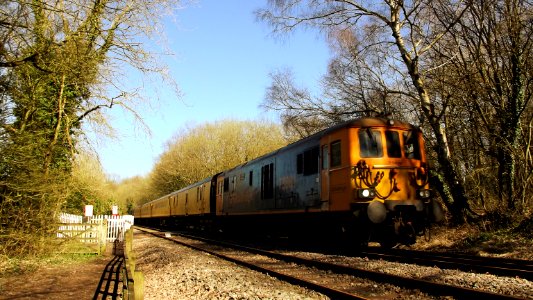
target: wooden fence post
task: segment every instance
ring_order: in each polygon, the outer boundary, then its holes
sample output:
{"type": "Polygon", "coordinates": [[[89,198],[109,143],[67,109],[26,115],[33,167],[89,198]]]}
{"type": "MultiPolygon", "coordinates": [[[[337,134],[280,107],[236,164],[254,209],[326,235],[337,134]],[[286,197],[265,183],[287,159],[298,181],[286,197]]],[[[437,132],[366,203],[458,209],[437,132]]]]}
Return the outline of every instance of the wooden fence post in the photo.
{"type": "Polygon", "coordinates": [[[136,271],[133,273],[134,281],[134,295],[135,295],[134,299],[136,300],[140,300],[144,299],[144,276],[141,271],[136,271]]]}
{"type": "Polygon", "coordinates": [[[98,237],[99,238],[98,240],[100,252],[99,254],[100,254],[104,253],[106,249],[107,239],[107,220],[101,220],[99,224],[98,237]]]}
{"type": "Polygon", "coordinates": [[[140,300],[144,298],[144,275],[139,271],[135,271],[136,256],[133,250],[133,228],[131,228],[126,231],[125,235],[124,246],[124,257],[123,282],[123,299],[130,300],[140,300]]]}

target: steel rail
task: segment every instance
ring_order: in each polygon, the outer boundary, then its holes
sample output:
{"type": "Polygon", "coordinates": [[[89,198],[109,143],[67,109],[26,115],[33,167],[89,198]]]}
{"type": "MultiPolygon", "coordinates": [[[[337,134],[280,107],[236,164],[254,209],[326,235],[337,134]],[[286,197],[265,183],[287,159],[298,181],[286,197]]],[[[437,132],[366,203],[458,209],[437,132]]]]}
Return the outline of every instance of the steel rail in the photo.
{"type": "Polygon", "coordinates": [[[422,251],[406,250],[399,250],[372,250],[360,251],[354,255],[361,257],[366,257],[374,259],[380,259],[405,263],[413,263],[418,265],[433,266],[437,266],[441,268],[452,269],[457,269],[469,272],[473,271],[478,272],[504,276],[517,277],[529,280],[533,280],[533,262],[525,260],[518,260],[471,256],[462,254],[446,253],[438,253],[422,251]]]}
{"type": "Polygon", "coordinates": [[[285,261],[312,267],[323,270],[330,270],[336,272],[368,279],[380,282],[386,282],[394,285],[408,288],[421,290],[430,294],[445,296],[452,296],[461,299],[522,299],[517,297],[478,290],[433,282],[425,280],[411,278],[374,271],[343,265],[312,260],[302,258],[273,252],[255,248],[195,236],[179,233],[182,236],[210,243],[233,248],[285,261]]]}
{"type": "Polygon", "coordinates": [[[398,249],[389,249],[381,252],[388,253],[400,253],[413,254],[419,256],[429,256],[450,257],[454,257],[477,261],[485,263],[491,264],[495,262],[498,264],[519,265],[526,266],[526,269],[533,270],[533,261],[529,260],[507,258],[493,257],[472,255],[463,253],[451,252],[431,252],[418,250],[398,249]]]}

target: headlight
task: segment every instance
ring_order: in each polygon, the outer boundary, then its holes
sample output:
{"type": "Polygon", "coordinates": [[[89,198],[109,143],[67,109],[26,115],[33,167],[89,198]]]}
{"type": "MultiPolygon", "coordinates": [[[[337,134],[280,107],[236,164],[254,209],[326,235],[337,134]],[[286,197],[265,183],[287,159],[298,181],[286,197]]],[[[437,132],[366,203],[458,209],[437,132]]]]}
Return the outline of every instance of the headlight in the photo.
{"type": "Polygon", "coordinates": [[[358,198],[363,199],[372,199],[375,197],[375,193],[374,189],[370,188],[365,188],[363,189],[359,189],[357,190],[357,194],[358,198]]]}
{"type": "Polygon", "coordinates": [[[420,199],[426,199],[431,197],[431,190],[427,189],[420,189],[417,194],[420,199]]]}

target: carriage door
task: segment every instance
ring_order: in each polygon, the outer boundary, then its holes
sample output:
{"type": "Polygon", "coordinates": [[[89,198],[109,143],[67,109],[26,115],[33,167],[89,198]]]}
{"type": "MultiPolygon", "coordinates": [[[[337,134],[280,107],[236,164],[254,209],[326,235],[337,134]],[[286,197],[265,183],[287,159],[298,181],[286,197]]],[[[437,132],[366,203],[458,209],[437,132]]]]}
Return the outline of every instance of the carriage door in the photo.
{"type": "Polygon", "coordinates": [[[329,201],[329,182],[330,184],[329,175],[329,149],[328,144],[323,144],[321,150],[321,155],[322,161],[320,174],[321,188],[321,199],[323,203],[329,201]]]}
{"type": "Polygon", "coordinates": [[[185,210],[184,210],[186,217],[188,214],[188,191],[185,195],[185,210]]]}
{"type": "Polygon", "coordinates": [[[224,207],[226,204],[223,200],[225,185],[225,178],[222,176],[218,176],[217,179],[216,203],[216,215],[221,215],[225,210],[226,212],[226,207],[224,207]]]}

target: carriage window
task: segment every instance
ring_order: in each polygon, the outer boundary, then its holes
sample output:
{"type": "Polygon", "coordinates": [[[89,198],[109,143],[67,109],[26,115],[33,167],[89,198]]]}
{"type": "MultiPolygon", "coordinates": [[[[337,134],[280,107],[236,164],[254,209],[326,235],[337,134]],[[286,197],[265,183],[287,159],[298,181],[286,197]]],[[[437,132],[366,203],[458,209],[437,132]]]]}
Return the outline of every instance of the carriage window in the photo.
{"type": "Polygon", "coordinates": [[[304,163],[303,158],[303,153],[297,155],[297,174],[302,174],[303,172],[303,167],[304,163]]]}
{"type": "Polygon", "coordinates": [[[227,192],[229,189],[229,178],[224,178],[224,192],[227,192]]]}
{"type": "Polygon", "coordinates": [[[314,147],[304,152],[304,156],[303,161],[304,159],[303,175],[310,175],[318,173],[319,165],[319,147],[314,147]]]}
{"type": "Polygon", "coordinates": [[[253,184],[253,171],[250,171],[249,174],[249,186],[252,186],[253,184]]]}
{"type": "Polygon", "coordinates": [[[328,145],[323,145],[322,148],[322,169],[325,170],[329,169],[329,150],[328,145]]]}
{"type": "Polygon", "coordinates": [[[274,194],[274,174],[273,163],[269,163],[271,164],[264,165],[262,168],[261,173],[261,199],[269,199],[273,198],[274,194]]]}
{"type": "Polygon", "coordinates": [[[369,128],[365,128],[360,129],[358,134],[360,147],[360,157],[382,157],[383,155],[381,135],[381,132],[376,130],[372,130],[369,128]]]}
{"type": "Polygon", "coordinates": [[[388,157],[399,158],[401,157],[401,148],[399,135],[397,131],[385,131],[386,142],[387,144],[387,149],[388,157]]]}
{"type": "Polygon", "coordinates": [[[218,184],[218,195],[222,195],[223,194],[224,182],[222,181],[221,180],[218,184]]]}
{"type": "Polygon", "coordinates": [[[406,158],[413,159],[421,159],[420,149],[417,132],[412,130],[403,133],[404,147],[405,154],[406,158]]]}
{"type": "Polygon", "coordinates": [[[319,147],[315,147],[297,155],[296,159],[297,167],[297,174],[302,174],[305,176],[314,174],[318,173],[319,167],[319,147]]]}
{"type": "Polygon", "coordinates": [[[331,165],[332,167],[336,167],[341,165],[341,143],[340,141],[336,141],[332,143],[331,144],[331,165]]]}

